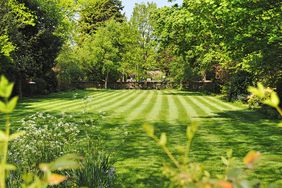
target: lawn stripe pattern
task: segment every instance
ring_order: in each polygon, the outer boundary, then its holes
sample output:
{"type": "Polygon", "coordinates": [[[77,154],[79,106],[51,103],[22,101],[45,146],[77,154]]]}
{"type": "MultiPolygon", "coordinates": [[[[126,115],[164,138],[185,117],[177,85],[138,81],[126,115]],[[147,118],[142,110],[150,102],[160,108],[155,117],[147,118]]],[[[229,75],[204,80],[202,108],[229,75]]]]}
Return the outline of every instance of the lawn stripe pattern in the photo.
{"type": "MultiPolygon", "coordinates": [[[[175,145],[182,144],[185,140],[185,132],[186,126],[192,121],[199,121],[200,127],[195,138],[190,160],[203,163],[207,169],[212,171],[212,173],[219,173],[223,171],[223,167],[219,156],[225,156],[226,149],[233,148],[235,154],[241,158],[249,151],[254,149],[278,157],[282,155],[282,131],[275,126],[277,122],[265,118],[262,114],[248,110],[245,105],[239,105],[222,101],[218,98],[200,93],[171,90],[83,90],[71,92],[53,94],[45,98],[37,98],[33,100],[27,100],[20,103],[18,109],[13,116],[13,121],[27,116],[36,112],[46,112],[58,114],[63,113],[71,113],[78,114],[81,112],[87,112],[90,114],[97,114],[103,112],[106,116],[102,125],[104,131],[102,135],[107,135],[105,142],[106,148],[110,150],[115,158],[117,171],[121,176],[127,177],[122,181],[129,182],[127,185],[133,185],[138,188],[138,183],[142,182],[142,187],[152,187],[144,180],[152,178],[149,174],[155,174],[160,172],[161,160],[163,155],[160,149],[147,137],[142,129],[142,124],[147,123],[155,125],[157,134],[164,132],[168,133],[169,139],[169,144],[174,152],[175,145]],[[137,178],[133,176],[135,169],[140,173],[137,178]]],[[[274,161],[266,162],[267,169],[263,168],[258,177],[261,177],[270,182],[279,179],[279,173],[274,175],[272,169],[282,168],[282,164],[274,161]]]]}

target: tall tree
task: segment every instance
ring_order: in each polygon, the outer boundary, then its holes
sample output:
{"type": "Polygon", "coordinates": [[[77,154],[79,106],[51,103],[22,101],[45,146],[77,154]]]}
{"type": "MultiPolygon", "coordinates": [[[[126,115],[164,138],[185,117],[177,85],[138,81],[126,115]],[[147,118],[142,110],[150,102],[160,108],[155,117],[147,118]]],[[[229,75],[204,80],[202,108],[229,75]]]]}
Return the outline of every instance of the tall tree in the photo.
{"type": "Polygon", "coordinates": [[[133,29],[137,30],[140,37],[139,46],[140,44],[140,50],[136,52],[141,57],[141,61],[137,66],[137,80],[138,78],[143,75],[138,75],[143,73],[147,69],[153,69],[155,64],[155,57],[154,55],[156,51],[156,46],[155,42],[154,29],[153,25],[154,23],[152,19],[152,14],[157,10],[157,6],[156,3],[142,3],[140,4],[135,4],[134,11],[133,9],[133,14],[130,20],[130,23],[133,29]]]}
{"type": "Polygon", "coordinates": [[[108,88],[108,83],[110,79],[116,76],[119,77],[118,73],[120,72],[118,70],[121,59],[120,52],[119,35],[120,37],[119,31],[120,23],[113,20],[106,21],[104,26],[97,29],[96,33],[87,38],[81,47],[80,52],[82,62],[89,73],[90,72],[96,76],[100,75],[104,84],[104,88],[108,88]]]}
{"type": "Polygon", "coordinates": [[[63,43],[63,33],[62,29],[64,24],[64,8],[60,6],[61,1],[50,0],[46,1],[40,0],[25,0],[21,1],[13,0],[8,0],[5,5],[8,7],[8,14],[4,17],[7,23],[6,31],[12,44],[16,47],[14,51],[11,52],[11,58],[12,62],[8,65],[10,74],[16,82],[18,89],[18,93],[21,98],[22,94],[22,88],[23,80],[41,78],[46,84],[46,90],[56,87],[55,86],[54,76],[52,76],[52,69],[54,66],[55,59],[63,43]]]}
{"type": "Polygon", "coordinates": [[[79,41],[83,41],[85,35],[90,35],[95,33],[98,28],[104,25],[105,21],[112,19],[116,20],[118,22],[122,22],[125,20],[125,16],[121,12],[123,8],[122,4],[120,0],[80,0],[79,3],[80,4],[79,13],[80,18],[79,23],[79,33],[80,31],[79,37],[79,41]]]}

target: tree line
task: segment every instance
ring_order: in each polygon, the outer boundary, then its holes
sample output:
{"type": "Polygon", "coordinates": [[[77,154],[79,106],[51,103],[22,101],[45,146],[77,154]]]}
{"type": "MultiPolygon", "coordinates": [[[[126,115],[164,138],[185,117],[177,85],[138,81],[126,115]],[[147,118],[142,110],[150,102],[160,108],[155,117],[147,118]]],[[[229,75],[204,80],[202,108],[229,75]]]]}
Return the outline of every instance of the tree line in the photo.
{"type": "Polygon", "coordinates": [[[182,5],[176,4],[171,7],[157,8],[156,3],[146,3],[136,4],[131,18],[127,20],[122,11],[123,7],[120,0],[59,0],[3,0],[0,5],[0,53],[1,68],[0,72],[15,80],[19,92],[31,86],[26,83],[37,83],[38,92],[54,91],[58,87],[68,89],[73,81],[92,81],[103,84],[106,89],[109,82],[124,81],[131,76],[137,81],[145,80],[149,71],[162,71],[165,75],[167,80],[175,82],[180,88],[194,81],[212,80],[218,86],[216,91],[224,93],[230,100],[246,93],[247,86],[260,82],[282,91],[281,30],[281,12],[282,2],[274,0],[184,0],[182,5]]]}

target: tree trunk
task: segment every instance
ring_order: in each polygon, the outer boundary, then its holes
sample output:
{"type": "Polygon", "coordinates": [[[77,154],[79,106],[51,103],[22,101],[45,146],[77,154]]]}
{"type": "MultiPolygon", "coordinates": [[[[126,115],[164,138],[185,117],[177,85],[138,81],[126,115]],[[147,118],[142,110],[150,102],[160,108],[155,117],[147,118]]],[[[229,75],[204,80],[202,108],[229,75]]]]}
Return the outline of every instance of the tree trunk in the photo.
{"type": "Polygon", "coordinates": [[[108,87],[108,82],[109,72],[107,72],[105,80],[104,87],[106,90],[108,87]]]}
{"type": "Polygon", "coordinates": [[[23,98],[22,87],[22,75],[20,74],[18,78],[18,82],[17,80],[18,84],[17,83],[18,86],[18,93],[19,99],[22,99],[23,98]]]}

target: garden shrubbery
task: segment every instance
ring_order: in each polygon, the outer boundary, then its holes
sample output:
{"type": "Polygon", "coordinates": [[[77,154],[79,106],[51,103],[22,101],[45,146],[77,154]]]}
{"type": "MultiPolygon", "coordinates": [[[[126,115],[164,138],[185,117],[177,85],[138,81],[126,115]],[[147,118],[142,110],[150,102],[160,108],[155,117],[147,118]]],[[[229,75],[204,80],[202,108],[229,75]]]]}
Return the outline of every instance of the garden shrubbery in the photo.
{"type": "Polygon", "coordinates": [[[19,187],[22,182],[22,175],[27,172],[35,174],[40,174],[38,167],[39,163],[52,161],[61,156],[68,154],[75,153],[82,157],[81,168],[76,170],[70,170],[63,172],[70,180],[63,184],[68,187],[70,186],[105,187],[111,187],[115,179],[115,171],[109,153],[103,151],[103,147],[98,143],[99,141],[95,135],[97,118],[90,117],[85,114],[78,114],[83,117],[78,121],[76,116],[65,114],[59,117],[50,114],[42,113],[37,113],[19,121],[21,125],[18,131],[25,131],[24,135],[11,142],[9,152],[9,159],[11,164],[16,164],[18,170],[11,173],[8,179],[8,183],[10,187],[19,187]]]}

